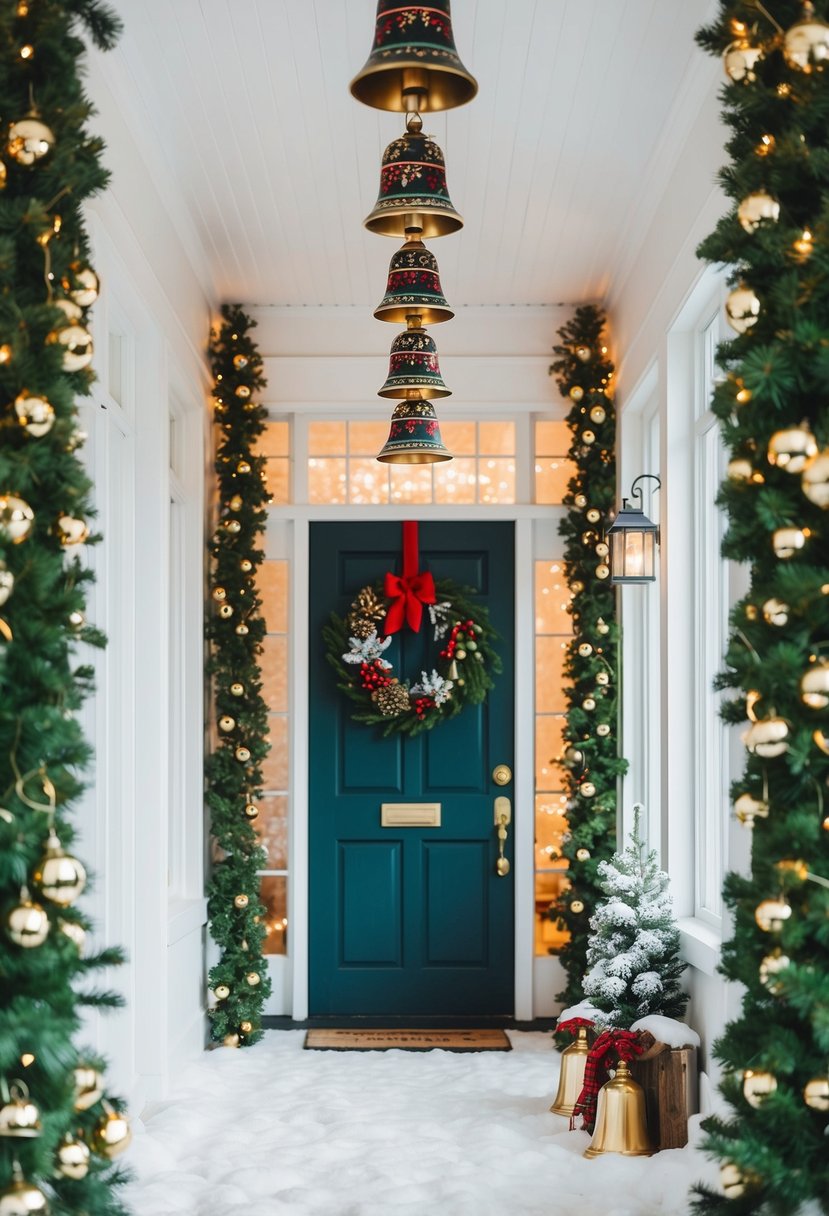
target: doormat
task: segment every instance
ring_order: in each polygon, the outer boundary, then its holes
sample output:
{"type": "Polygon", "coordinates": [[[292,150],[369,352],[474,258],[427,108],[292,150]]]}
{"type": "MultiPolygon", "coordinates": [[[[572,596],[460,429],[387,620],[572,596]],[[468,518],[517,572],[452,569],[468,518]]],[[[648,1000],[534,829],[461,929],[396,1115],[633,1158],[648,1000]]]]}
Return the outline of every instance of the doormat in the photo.
{"type": "Polygon", "coordinates": [[[395,1049],[410,1051],[427,1051],[436,1049],[456,1052],[511,1051],[511,1042],[503,1029],[415,1030],[397,1030],[311,1029],[306,1034],[303,1048],[311,1050],[353,1051],[379,1051],[395,1049]]]}

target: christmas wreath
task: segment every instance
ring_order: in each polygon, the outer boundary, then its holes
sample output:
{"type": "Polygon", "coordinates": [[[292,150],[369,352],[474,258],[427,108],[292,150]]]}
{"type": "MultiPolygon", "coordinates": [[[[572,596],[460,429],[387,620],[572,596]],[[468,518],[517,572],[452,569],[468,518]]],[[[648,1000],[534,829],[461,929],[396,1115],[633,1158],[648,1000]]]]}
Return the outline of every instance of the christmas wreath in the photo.
{"type": "Polygon", "coordinates": [[[489,622],[487,610],[474,602],[474,592],[447,579],[434,582],[431,575],[416,573],[416,530],[407,532],[404,524],[404,576],[390,575],[360,590],[344,618],[333,613],[323,631],[327,659],[338,676],[338,686],[355,704],[352,720],[381,727],[383,736],[398,733],[412,736],[459,715],[467,703],[480,704],[494,685],[492,675],[501,671],[501,662],[493,644],[496,634],[489,622]],[[406,622],[416,633],[420,627],[425,606],[438,650],[431,671],[422,670],[418,681],[400,678],[385,655],[394,634],[406,622]]]}

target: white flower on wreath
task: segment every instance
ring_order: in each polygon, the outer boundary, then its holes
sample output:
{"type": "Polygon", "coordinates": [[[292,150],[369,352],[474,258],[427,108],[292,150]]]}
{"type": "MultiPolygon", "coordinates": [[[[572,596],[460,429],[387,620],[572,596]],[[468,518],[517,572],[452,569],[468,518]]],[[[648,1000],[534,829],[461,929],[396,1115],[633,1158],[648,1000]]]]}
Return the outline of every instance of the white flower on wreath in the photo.
{"type": "Polygon", "coordinates": [[[371,663],[378,660],[383,670],[391,670],[392,664],[382,657],[383,653],[392,642],[391,636],[386,637],[381,641],[375,629],[366,639],[360,639],[353,637],[349,638],[350,651],[341,656],[346,663],[355,664],[371,663]]]}
{"type": "Polygon", "coordinates": [[[421,671],[421,682],[410,689],[411,693],[431,697],[438,707],[451,698],[451,691],[454,681],[443,679],[434,668],[428,677],[425,671],[421,671]]]}
{"type": "Polygon", "coordinates": [[[431,623],[434,629],[434,636],[435,640],[440,640],[449,631],[450,625],[450,621],[453,615],[451,602],[446,601],[427,606],[431,623]]]}

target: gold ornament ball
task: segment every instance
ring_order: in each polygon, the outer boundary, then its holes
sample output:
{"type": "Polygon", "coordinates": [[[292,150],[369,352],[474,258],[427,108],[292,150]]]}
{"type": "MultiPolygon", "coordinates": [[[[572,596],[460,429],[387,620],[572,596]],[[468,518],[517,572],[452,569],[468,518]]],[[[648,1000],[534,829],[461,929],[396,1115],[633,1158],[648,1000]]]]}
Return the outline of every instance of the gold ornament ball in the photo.
{"type": "Polygon", "coordinates": [[[69,1137],[58,1146],[56,1163],[58,1174],[76,1180],[81,1180],[88,1174],[90,1159],[90,1149],[84,1141],[69,1137]]]}
{"type": "Polygon", "coordinates": [[[580,345],[575,348],[576,357],[582,362],[585,363],[589,361],[592,355],[591,348],[585,345],[580,345]]]}
{"type": "Polygon", "coordinates": [[[248,475],[251,471],[251,466],[249,462],[243,460],[238,462],[236,469],[237,473],[243,475],[248,475]]]}
{"type": "Polygon", "coordinates": [[[230,1048],[238,1048],[240,1041],[238,1033],[232,1033],[225,1036],[223,1040],[223,1046],[230,1048]]]}
{"type": "Polygon", "coordinates": [[[803,1096],[805,1104],[815,1110],[822,1112],[829,1112],[829,1076],[818,1076],[811,1079],[804,1087],[803,1096]]]}
{"type": "Polygon", "coordinates": [[[214,995],[218,1001],[224,1001],[230,996],[230,988],[224,984],[218,984],[214,990],[214,995]]]}
{"type": "Polygon", "coordinates": [[[801,487],[804,494],[812,503],[823,509],[829,508],[829,449],[824,449],[804,468],[801,478],[801,487]]]}
{"type": "Polygon", "coordinates": [[[0,1216],[32,1216],[37,1213],[48,1214],[48,1205],[46,1197],[38,1187],[29,1182],[18,1173],[11,1185],[0,1193],[0,1216]]]}
{"type": "Polygon", "coordinates": [[[591,523],[597,523],[601,518],[601,512],[595,508],[591,508],[587,511],[586,516],[587,520],[591,523]]]}
{"type": "Polygon", "coordinates": [[[88,539],[90,529],[85,520],[64,514],[58,517],[55,527],[55,531],[62,545],[67,547],[83,543],[88,539]]]}
{"type": "Polygon", "coordinates": [[[57,343],[63,348],[62,359],[63,370],[70,372],[80,371],[89,366],[93,359],[94,349],[91,334],[84,326],[76,324],[70,324],[50,333],[49,340],[57,343]]]}
{"type": "Polygon", "coordinates": [[[37,1106],[29,1100],[28,1089],[20,1082],[13,1082],[10,1086],[11,1100],[0,1107],[0,1137],[19,1138],[31,1138],[38,1137],[42,1130],[37,1106]]]}
{"type": "Polygon", "coordinates": [[[584,583],[579,580],[574,580],[571,584],[571,591],[573,595],[579,594],[584,591],[584,583]]]}
{"type": "Polygon", "coordinates": [[[584,910],[585,904],[580,900],[573,900],[569,906],[570,911],[576,915],[581,914],[584,910]]]}
{"type": "Polygon", "coordinates": [[[769,463],[794,474],[801,473],[812,458],[817,454],[818,448],[814,436],[804,427],[783,429],[774,433],[769,442],[767,454],[769,463]]]}
{"type": "Polygon", "coordinates": [[[607,737],[610,733],[611,729],[610,725],[606,723],[601,724],[597,725],[596,730],[597,735],[601,737],[607,737]]]}
{"type": "Polygon", "coordinates": [[[7,138],[7,153],[21,166],[31,166],[48,154],[55,142],[55,137],[50,128],[35,115],[31,114],[10,125],[7,138]]]}
{"type": "Polygon", "coordinates": [[[46,846],[46,850],[33,874],[33,880],[44,897],[61,906],[67,906],[75,901],[81,894],[86,884],[86,871],[79,860],[64,851],[55,832],[51,829],[46,846]]]}
{"type": "Polygon", "coordinates": [[[234,730],[236,726],[236,722],[234,718],[229,715],[224,715],[220,717],[218,724],[221,731],[226,732],[230,732],[234,730]]]}
{"type": "Polygon", "coordinates": [[[740,795],[735,802],[735,813],[739,822],[753,829],[756,818],[767,818],[769,814],[769,807],[767,803],[754,797],[747,792],[740,795]]]}
{"type": "Polygon", "coordinates": [[[822,709],[829,705],[829,660],[823,659],[809,667],[802,677],[800,683],[800,692],[803,703],[812,709],[822,709]]]}
{"type": "Polygon", "coordinates": [[[726,474],[730,481],[751,481],[754,471],[750,461],[744,458],[734,458],[727,464],[726,474]]]}
{"type": "Polygon", "coordinates": [[[70,321],[75,322],[80,320],[82,316],[82,309],[73,301],[69,299],[58,298],[52,301],[52,306],[61,310],[66,318],[70,321]]]}
{"type": "Polygon", "coordinates": [[[27,895],[22,895],[19,904],[11,908],[5,918],[5,931],[10,940],[22,948],[32,948],[40,946],[45,941],[50,929],[50,924],[47,913],[42,906],[31,901],[27,895]]]}
{"type": "Polygon", "coordinates": [[[223,527],[228,533],[236,535],[241,531],[241,524],[239,520],[235,518],[230,518],[223,521],[223,527]]]}
{"type": "Polygon", "coordinates": [[[596,700],[591,696],[589,696],[584,699],[582,703],[584,710],[589,712],[595,710],[596,706],[596,700]]]}
{"type": "Polygon", "coordinates": [[[584,752],[569,745],[565,750],[563,759],[566,766],[571,767],[575,767],[582,764],[584,760],[584,752]]]}
{"type": "Polygon", "coordinates": [[[227,592],[225,588],[221,586],[214,587],[212,594],[212,598],[217,602],[222,602],[226,600],[227,596],[227,592]]]}
{"type": "Polygon", "coordinates": [[[251,821],[255,820],[258,816],[259,812],[258,807],[252,803],[246,804],[244,813],[247,819],[251,821]]]}
{"type": "Polygon", "coordinates": [[[734,1162],[727,1162],[720,1169],[720,1181],[725,1196],[731,1199],[740,1198],[745,1192],[748,1182],[747,1177],[734,1162]]]}
{"type": "Polygon", "coordinates": [[[804,547],[806,540],[806,535],[801,529],[794,527],[786,527],[775,530],[772,536],[772,543],[774,551],[777,557],[784,560],[788,560],[804,547]]]}
{"type": "Polygon", "coordinates": [[[231,695],[238,697],[243,696],[245,691],[244,686],[241,682],[236,681],[236,682],[231,683],[230,688],[231,695]]]}
{"type": "Polygon", "coordinates": [[[785,626],[788,622],[790,609],[788,605],[776,598],[771,598],[762,604],[762,612],[764,620],[769,624],[779,627],[785,626]]]}
{"type": "Polygon", "coordinates": [[[248,356],[241,354],[236,354],[233,359],[233,365],[236,370],[243,370],[248,364],[249,360],[248,356]]]}
{"type": "Polygon", "coordinates": [[[609,546],[604,542],[599,542],[595,548],[596,555],[603,558],[607,557],[609,553],[609,546]]]}
{"type": "Polygon", "coordinates": [[[235,395],[241,400],[248,400],[251,395],[251,389],[246,385],[239,385],[235,390],[235,395]]]}
{"type": "Polygon", "coordinates": [[[766,956],[760,961],[759,976],[761,982],[772,995],[779,995],[783,989],[783,976],[791,964],[790,958],[779,949],[766,956]]]}
{"type": "Polygon", "coordinates": [[[96,1153],[110,1160],[115,1158],[127,1149],[132,1139],[132,1134],[128,1119],[123,1115],[113,1110],[108,1110],[97,1123],[92,1135],[92,1147],[96,1153]]]}
{"type": "Polygon", "coordinates": [[[258,973],[252,971],[246,974],[246,980],[249,986],[254,987],[258,986],[260,982],[260,977],[258,973]]]}
{"type": "Polygon", "coordinates": [[[86,930],[78,922],[61,920],[59,923],[60,930],[75,946],[81,955],[84,949],[86,938],[86,930]]]}
{"type": "Polygon", "coordinates": [[[246,763],[250,760],[251,756],[250,750],[244,746],[240,746],[235,749],[235,758],[241,763],[246,763]]]}
{"type": "Polygon", "coordinates": [[[588,643],[581,643],[578,648],[578,653],[581,657],[586,658],[593,654],[593,646],[588,643]]]}
{"type": "Polygon", "coordinates": [[[728,324],[739,334],[745,334],[756,324],[760,314],[761,304],[758,296],[749,286],[743,283],[730,292],[726,300],[725,311],[728,324]]]}
{"type": "Polygon", "coordinates": [[[775,758],[785,753],[788,749],[789,745],[788,741],[789,729],[787,722],[781,718],[772,718],[752,723],[743,736],[743,742],[749,751],[765,759],[775,758]]]}
{"type": "Polygon", "coordinates": [[[5,562],[0,558],[0,606],[4,605],[7,601],[12,593],[15,581],[13,573],[7,567],[5,562]]]}
{"type": "Polygon", "coordinates": [[[592,422],[599,425],[603,423],[606,419],[606,410],[601,405],[595,405],[590,410],[589,416],[592,422]]]}
{"type": "Polygon", "coordinates": [[[776,1077],[771,1072],[746,1069],[743,1075],[743,1093],[746,1100],[752,1107],[759,1108],[767,1098],[777,1090],[778,1086],[776,1077]]]}
{"type": "Polygon", "coordinates": [[[765,932],[777,932],[781,931],[786,921],[791,917],[792,911],[791,907],[785,899],[781,897],[762,901],[755,910],[755,920],[758,926],[765,932]]]}
{"type": "Polygon", "coordinates": [[[240,561],[240,568],[243,573],[250,573],[253,569],[253,564],[249,559],[245,558],[240,561]]]}
{"type": "Polygon", "coordinates": [[[601,635],[606,635],[610,632],[610,627],[602,618],[598,618],[596,626],[597,630],[601,635]]]}
{"type": "Polygon", "coordinates": [[[581,847],[576,852],[576,859],[582,862],[588,860],[591,856],[590,852],[587,848],[581,847]]]}
{"type": "Polygon", "coordinates": [[[100,291],[100,282],[96,273],[88,266],[75,262],[70,265],[71,276],[66,276],[62,281],[62,285],[74,302],[82,308],[88,308],[96,302],[100,291]]]}
{"type": "Polygon", "coordinates": [[[609,685],[610,681],[610,675],[605,671],[601,671],[596,674],[596,683],[601,687],[605,687],[609,685]]]}
{"type": "Polygon", "coordinates": [[[249,904],[249,896],[243,892],[234,896],[234,907],[239,910],[242,910],[247,908],[249,904]]]}
{"type": "Polygon", "coordinates": [[[227,603],[222,603],[219,608],[219,614],[220,618],[226,620],[232,618],[234,610],[233,606],[227,603]]]}
{"type": "Polygon", "coordinates": [[[574,498],[574,505],[580,509],[582,509],[587,506],[587,497],[581,493],[577,493],[574,498]]]}
{"type": "Polygon", "coordinates": [[[584,444],[589,446],[596,442],[596,435],[592,430],[588,429],[581,434],[581,439],[584,444]]]}
{"type": "Polygon", "coordinates": [[[2,493],[0,497],[0,532],[5,538],[15,544],[22,543],[29,536],[34,520],[34,513],[29,505],[20,497],[11,493],[2,493]]]}
{"type": "Polygon", "coordinates": [[[584,782],[579,788],[579,792],[585,797],[591,798],[595,795],[597,791],[594,783],[590,782],[584,782]]]}
{"type": "Polygon", "coordinates": [[[756,79],[755,67],[763,57],[763,52],[761,48],[752,46],[744,40],[737,40],[729,45],[724,53],[723,62],[724,70],[729,79],[736,83],[753,83],[756,79]]]}
{"type": "Polygon", "coordinates": [[[90,1108],[99,1101],[103,1094],[104,1081],[102,1076],[95,1068],[84,1065],[78,1065],[73,1072],[75,1091],[74,1107],[78,1111],[83,1111],[90,1108]]]}
{"type": "Polygon", "coordinates": [[[253,1028],[253,1024],[249,1021],[245,1020],[240,1023],[240,1028],[241,1032],[248,1035],[252,1032],[253,1028]]]}
{"type": "Polygon", "coordinates": [[[569,395],[572,400],[577,403],[583,399],[584,395],[584,390],[579,386],[573,386],[569,391],[569,395]]]}
{"type": "Polygon", "coordinates": [[[249,633],[249,629],[247,625],[242,621],[241,623],[237,625],[235,631],[238,636],[245,636],[249,633]]]}
{"type": "Polygon", "coordinates": [[[241,495],[237,494],[231,497],[228,504],[230,509],[234,511],[237,511],[241,509],[243,505],[243,499],[241,495]]]}
{"type": "Polygon", "coordinates": [[[608,565],[604,563],[600,563],[596,568],[595,573],[597,578],[601,580],[606,580],[610,574],[610,569],[608,565]]]}
{"type": "Polygon", "coordinates": [[[779,219],[780,209],[780,203],[765,191],[761,190],[752,193],[742,200],[738,207],[737,214],[738,219],[745,232],[754,233],[764,221],[775,222],[779,219]]]}
{"type": "Polygon", "coordinates": [[[796,23],[785,32],[783,43],[783,54],[790,68],[809,74],[813,71],[821,71],[829,58],[829,26],[807,11],[804,19],[796,23]]]}
{"type": "Polygon", "coordinates": [[[39,438],[50,432],[55,420],[55,413],[54,408],[46,398],[31,394],[24,390],[15,398],[14,409],[20,424],[28,435],[35,438],[39,438]]]}

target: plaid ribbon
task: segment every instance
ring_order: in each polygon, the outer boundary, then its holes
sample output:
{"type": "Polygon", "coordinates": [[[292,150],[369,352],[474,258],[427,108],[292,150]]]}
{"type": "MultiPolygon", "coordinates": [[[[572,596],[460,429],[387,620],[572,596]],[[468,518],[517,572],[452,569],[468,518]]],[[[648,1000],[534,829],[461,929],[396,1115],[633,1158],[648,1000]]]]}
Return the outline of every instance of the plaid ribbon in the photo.
{"type": "Polygon", "coordinates": [[[609,1070],[616,1059],[629,1062],[642,1053],[644,1047],[637,1032],[622,1030],[608,1030],[599,1035],[589,1053],[585,1065],[583,1087],[570,1119],[570,1129],[574,1129],[577,1116],[581,1115],[583,1129],[592,1133],[594,1129],[599,1089],[609,1080],[609,1070]]]}

